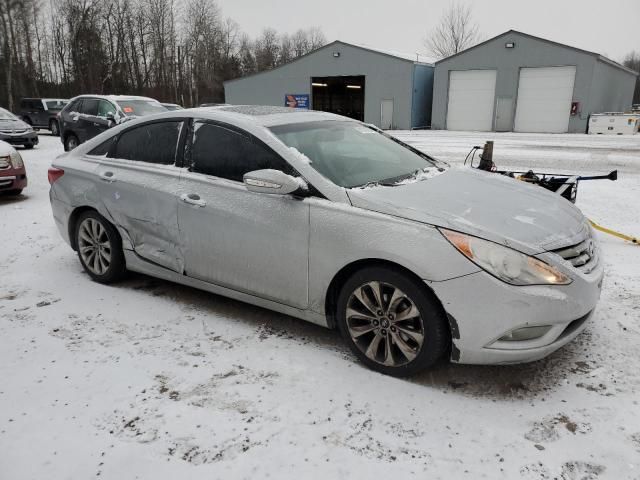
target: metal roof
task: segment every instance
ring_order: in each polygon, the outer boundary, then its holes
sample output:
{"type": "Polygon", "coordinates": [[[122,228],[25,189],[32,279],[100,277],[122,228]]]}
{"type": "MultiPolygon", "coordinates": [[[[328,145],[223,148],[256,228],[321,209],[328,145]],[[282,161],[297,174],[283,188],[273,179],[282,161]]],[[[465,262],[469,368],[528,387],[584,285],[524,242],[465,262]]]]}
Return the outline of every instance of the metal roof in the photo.
{"type": "Polygon", "coordinates": [[[569,49],[585,54],[596,57],[598,60],[637,76],[639,74],[633,70],[598,53],[585,50],[550,40],[532,35],[512,29],[482,42],[467,49],[445,58],[438,60],[435,64],[437,65],[453,58],[467,53],[492,41],[510,34],[515,34],[519,35],[547,43],[551,45],[569,49]]]}
{"type": "Polygon", "coordinates": [[[302,59],[326,49],[339,45],[343,45],[370,52],[394,58],[403,61],[408,61],[416,64],[420,64],[429,66],[433,66],[433,59],[429,58],[417,53],[403,53],[395,51],[379,49],[363,45],[354,44],[336,40],[317,49],[300,56],[284,64],[271,69],[232,79],[226,80],[224,84],[233,82],[265,73],[271,72],[288,66],[301,60],[302,59]]]}

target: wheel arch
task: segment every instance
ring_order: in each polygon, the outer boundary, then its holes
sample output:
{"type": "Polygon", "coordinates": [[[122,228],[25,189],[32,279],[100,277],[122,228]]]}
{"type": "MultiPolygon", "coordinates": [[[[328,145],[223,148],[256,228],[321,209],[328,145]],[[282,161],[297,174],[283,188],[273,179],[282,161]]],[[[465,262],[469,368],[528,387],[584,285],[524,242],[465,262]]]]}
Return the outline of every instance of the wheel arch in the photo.
{"type": "MultiPolygon", "coordinates": [[[[369,267],[386,267],[404,274],[415,280],[416,284],[436,300],[446,318],[448,315],[442,303],[433,290],[415,273],[406,267],[395,262],[387,260],[375,258],[367,258],[354,261],[344,266],[335,274],[330,283],[325,296],[325,314],[329,328],[336,329],[336,311],[339,293],[342,287],[349,277],[359,270],[369,267]]],[[[450,335],[452,325],[448,324],[450,335]]]]}
{"type": "Polygon", "coordinates": [[[111,221],[102,214],[96,208],[88,206],[81,206],[74,209],[69,217],[68,226],[69,241],[71,246],[74,251],[77,251],[77,242],[75,232],[77,227],[77,223],[80,217],[84,212],[91,211],[95,212],[107,222],[114,227],[115,232],[121,244],[123,243],[122,238],[118,229],[111,221]]]}

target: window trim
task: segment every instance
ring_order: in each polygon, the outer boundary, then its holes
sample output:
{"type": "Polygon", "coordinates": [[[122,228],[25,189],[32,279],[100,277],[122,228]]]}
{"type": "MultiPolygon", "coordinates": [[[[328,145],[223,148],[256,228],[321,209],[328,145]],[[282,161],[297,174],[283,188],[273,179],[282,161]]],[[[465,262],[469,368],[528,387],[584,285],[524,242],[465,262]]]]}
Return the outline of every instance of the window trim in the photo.
{"type": "Polygon", "coordinates": [[[229,130],[247,138],[252,143],[259,146],[279,158],[295,173],[294,177],[299,177],[304,178],[290,162],[263,141],[251,133],[235,125],[227,123],[222,121],[209,119],[198,117],[192,117],[190,123],[188,131],[189,135],[185,144],[185,154],[183,157],[185,163],[184,165],[189,172],[209,176],[218,179],[244,185],[244,182],[195,171],[193,169],[193,163],[191,160],[191,150],[193,143],[193,134],[195,131],[194,127],[196,122],[208,124],[229,130]],[[189,150],[188,159],[187,157],[187,147],[189,150]]]}
{"type": "Polygon", "coordinates": [[[105,157],[107,159],[111,161],[123,161],[143,163],[146,165],[154,165],[173,166],[179,168],[183,168],[184,145],[187,131],[187,125],[190,119],[189,117],[175,117],[173,118],[155,119],[139,124],[131,126],[121,131],[114,135],[115,139],[112,144],[105,157]],[[180,132],[176,149],[176,156],[173,164],[168,165],[149,162],[145,162],[141,160],[122,159],[110,156],[114,153],[122,135],[130,131],[158,123],[168,123],[166,122],[178,123],[182,123],[183,125],[180,132]]]}

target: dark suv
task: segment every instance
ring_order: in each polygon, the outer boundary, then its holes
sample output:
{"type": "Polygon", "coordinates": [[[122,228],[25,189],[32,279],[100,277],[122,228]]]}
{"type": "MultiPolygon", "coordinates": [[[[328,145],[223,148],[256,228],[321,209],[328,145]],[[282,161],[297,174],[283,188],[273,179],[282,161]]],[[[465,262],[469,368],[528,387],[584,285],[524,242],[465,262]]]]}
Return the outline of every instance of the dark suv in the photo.
{"type": "Polygon", "coordinates": [[[20,101],[20,108],[18,115],[21,119],[36,129],[42,128],[51,130],[53,136],[59,136],[59,129],[57,115],[69,101],[68,99],[40,98],[25,98],[20,101]]]}
{"type": "Polygon", "coordinates": [[[65,151],[69,151],[106,130],[116,125],[133,118],[168,111],[158,101],[148,97],[109,95],[82,95],[72,99],[68,105],[59,114],[61,140],[64,146],[65,151]]]}

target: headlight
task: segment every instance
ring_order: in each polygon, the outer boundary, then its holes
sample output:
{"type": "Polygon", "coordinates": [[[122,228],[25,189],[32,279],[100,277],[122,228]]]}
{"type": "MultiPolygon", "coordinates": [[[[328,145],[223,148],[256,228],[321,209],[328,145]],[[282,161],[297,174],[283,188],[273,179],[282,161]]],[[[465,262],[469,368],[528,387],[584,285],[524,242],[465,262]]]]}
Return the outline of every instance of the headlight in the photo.
{"type": "Polygon", "coordinates": [[[10,154],[10,160],[13,167],[17,169],[25,167],[21,156],[18,152],[14,152],[10,154]]]}
{"type": "Polygon", "coordinates": [[[571,279],[555,268],[535,258],[496,243],[460,233],[444,229],[439,229],[446,239],[464,255],[481,268],[504,282],[514,285],[538,285],[542,284],[553,285],[566,285],[572,283],[571,279]]]}

